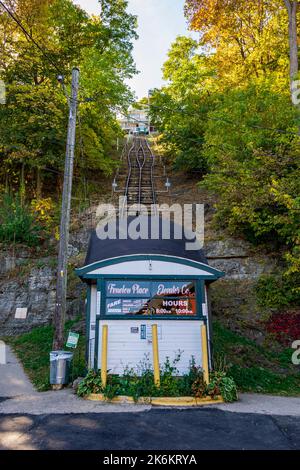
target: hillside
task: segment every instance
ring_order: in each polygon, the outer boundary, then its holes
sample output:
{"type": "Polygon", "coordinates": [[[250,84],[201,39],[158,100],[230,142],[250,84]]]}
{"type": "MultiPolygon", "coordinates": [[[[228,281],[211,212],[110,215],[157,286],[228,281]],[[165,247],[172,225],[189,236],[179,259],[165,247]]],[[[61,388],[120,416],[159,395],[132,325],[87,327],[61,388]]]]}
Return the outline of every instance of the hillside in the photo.
{"type": "MultiPolygon", "coordinates": [[[[225,231],[216,228],[213,221],[215,196],[199,187],[196,180],[168,167],[168,172],[172,182],[170,194],[160,196],[160,203],[174,203],[185,204],[192,203],[205,204],[205,250],[209,264],[225,272],[226,276],[211,287],[211,297],[214,322],[214,349],[216,365],[228,367],[241,390],[262,391],[267,393],[292,394],[298,393],[299,381],[297,377],[298,369],[290,363],[292,351],[286,345],[274,340],[274,336],[268,328],[269,318],[274,312],[259,305],[257,294],[257,284],[261,276],[274,273],[277,269],[277,258],[239,238],[234,238],[225,231]]],[[[48,353],[51,348],[52,329],[47,326],[51,323],[55,299],[55,269],[56,261],[55,252],[56,244],[53,239],[51,244],[42,250],[36,252],[24,247],[15,247],[13,254],[8,248],[2,247],[1,254],[2,261],[0,306],[1,332],[14,347],[33,380],[42,390],[48,387],[48,353]],[[28,316],[26,320],[16,320],[14,316],[16,306],[28,307],[28,316]],[[36,355],[37,347],[41,354],[36,355]]],[[[70,243],[68,302],[68,324],[84,335],[84,312],[85,286],[74,276],[74,268],[83,262],[87,246],[91,226],[95,224],[96,204],[96,193],[91,199],[95,202],[88,208],[73,216],[70,243]]],[[[101,181],[101,196],[99,202],[109,202],[111,198],[110,180],[101,181]]],[[[84,367],[84,336],[80,340],[83,348],[78,371],[84,367]]]]}

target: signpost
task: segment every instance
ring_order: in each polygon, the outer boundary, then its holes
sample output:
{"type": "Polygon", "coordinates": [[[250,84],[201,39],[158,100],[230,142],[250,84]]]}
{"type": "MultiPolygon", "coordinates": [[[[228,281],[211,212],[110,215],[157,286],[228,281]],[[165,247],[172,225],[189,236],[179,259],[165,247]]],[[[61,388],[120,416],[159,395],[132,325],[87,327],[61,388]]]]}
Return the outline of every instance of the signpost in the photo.
{"type": "Polygon", "coordinates": [[[78,344],[79,336],[79,334],[74,332],[71,332],[70,330],[68,337],[66,345],[66,347],[72,348],[76,348],[78,344]]]}

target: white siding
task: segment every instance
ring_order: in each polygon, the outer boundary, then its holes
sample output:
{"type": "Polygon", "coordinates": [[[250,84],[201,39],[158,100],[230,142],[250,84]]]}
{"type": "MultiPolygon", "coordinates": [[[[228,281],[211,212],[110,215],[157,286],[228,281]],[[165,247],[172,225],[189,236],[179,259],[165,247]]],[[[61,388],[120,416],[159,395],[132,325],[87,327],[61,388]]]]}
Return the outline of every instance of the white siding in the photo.
{"type": "Polygon", "coordinates": [[[96,332],[96,315],[97,293],[97,288],[96,284],[91,286],[90,308],[90,319],[89,340],[88,348],[89,354],[88,368],[93,368],[94,366],[95,340],[96,332]]]}
{"type": "Polygon", "coordinates": [[[101,320],[100,323],[98,357],[98,367],[101,368],[101,357],[102,325],[108,325],[108,368],[111,373],[122,374],[126,366],[136,368],[147,354],[152,365],[152,343],[146,339],[141,339],[141,325],[148,325],[157,324],[161,331],[161,338],[158,339],[159,347],[160,366],[164,363],[167,356],[169,356],[171,363],[179,349],[182,351],[181,359],[177,366],[180,374],[187,372],[192,355],[194,357],[197,365],[202,365],[201,330],[201,321],[147,320],[139,320],[101,320]],[[131,333],[131,327],[139,327],[139,333],[131,333]]]}
{"type": "Polygon", "coordinates": [[[205,270],[205,265],[200,263],[199,262],[199,267],[194,267],[174,262],[153,260],[137,260],[131,261],[122,262],[93,270],[88,274],[99,275],[118,275],[121,277],[125,275],[133,275],[137,276],[144,275],[158,275],[156,276],[166,275],[170,276],[179,275],[184,276],[189,275],[197,277],[202,275],[208,278],[213,277],[213,274],[205,270]]]}

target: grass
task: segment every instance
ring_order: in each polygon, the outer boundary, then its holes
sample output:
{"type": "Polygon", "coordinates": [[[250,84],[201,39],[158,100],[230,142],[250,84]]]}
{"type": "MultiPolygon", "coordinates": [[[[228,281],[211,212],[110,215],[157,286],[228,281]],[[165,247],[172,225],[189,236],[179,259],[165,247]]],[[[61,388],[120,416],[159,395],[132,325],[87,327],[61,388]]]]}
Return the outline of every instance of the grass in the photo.
{"type": "MultiPolygon", "coordinates": [[[[10,345],[22,363],[25,371],[38,391],[46,391],[50,389],[49,374],[49,354],[52,349],[53,331],[53,326],[45,326],[34,329],[30,332],[14,337],[9,337],[3,338],[6,343],[10,345]]],[[[71,372],[71,378],[72,380],[81,375],[85,375],[85,337],[81,335],[76,349],[65,348],[65,350],[69,350],[74,353],[73,360],[73,366],[71,372]]],[[[66,338],[69,331],[78,320],[66,322],[66,338]]]]}
{"type": "MultiPolygon", "coordinates": [[[[298,368],[291,363],[292,349],[283,349],[278,353],[258,345],[253,341],[226,328],[218,322],[214,322],[213,328],[214,336],[214,352],[216,368],[221,367],[225,360],[228,370],[228,375],[234,379],[240,391],[292,396],[300,396],[300,376],[298,368]]],[[[52,348],[53,329],[51,325],[33,329],[31,332],[12,338],[13,337],[3,338],[13,349],[21,361],[26,372],[33,383],[40,392],[50,389],[49,376],[49,353],[52,348]]],[[[74,353],[72,379],[85,374],[85,337],[80,335],[78,346],[74,353]]],[[[66,334],[78,320],[66,322],[66,334]]]]}
{"type": "Polygon", "coordinates": [[[300,396],[300,378],[299,369],[291,363],[291,358],[293,350],[286,348],[277,353],[265,347],[257,345],[255,342],[229,330],[223,326],[218,322],[214,322],[213,328],[214,336],[214,353],[217,365],[225,359],[228,369],[228,375],[232,377],[235,381],[239,390],[243,392],[251,392],[271,394],[287,396],[300,396]]]}

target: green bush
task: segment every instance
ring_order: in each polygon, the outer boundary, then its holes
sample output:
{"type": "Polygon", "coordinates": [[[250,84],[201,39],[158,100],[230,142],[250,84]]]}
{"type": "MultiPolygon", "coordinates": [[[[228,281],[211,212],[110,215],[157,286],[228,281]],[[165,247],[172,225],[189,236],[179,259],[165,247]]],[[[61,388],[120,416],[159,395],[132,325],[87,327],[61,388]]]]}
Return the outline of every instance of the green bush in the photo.
{"type": "Polygon", "coordinates": [[[233,379],[226,376],[226,372],[213,372],[211,375],[211,382],[208,386],[204,383],[202,369],[196,366],[193,357],[188,373],[181,376],[178,375],[178,371],[175,365],[180,361],[181,352],[179,351],[172,363],[168,357],[160,371],[160,388],[155,385],[153,370],[151,366],[147,360],[143,361],[137,369],[137,370],[125,368],[123,376],[108,374],[106,386],[104,388],[101,381],[101,372],[89,371],[87,375],[78,387],[77,394],[82,397],[92,393],[103,394],[109,401],[116,396],[124,395],[131,396],[136,402],[141,397],[156,397],[169,396],[167,397],[192,396],[199,398],[209,396],[214,399],[220,394],[225,401],[232,401],[237,400],[237,390],[233,379]]]}
{"type": "Polygon", "coordinates": [[[93,393],[102,393],[103,388],[100,374],[95,372],[94,370],[89,370],[83,381],[80,382],[78,386],[77,392],[78,396],[84,396],[93,393]]]}
{"type": "Polygon", "coordinates": [[[256,293],[258,304],[263,307],[272,308],[279,308],[293,304],[300,305],[300,292],[299,288],[300,282],[300,277],[298,273],[292,276],[284,275],[264,275],[260,277],[256,285],[256,293]]]}
{"type": "Polygon", "coordinates": [[[233,402],[238,399],[237,392],[237,388],[235,382],[232,377],[228,377],[225,372],[221,371],[215,371],[211,373],[210,382],[207,388],[208,390],[208,394],[213,398],[219,395],[221,395],[225,402],[233,402]]]}
{"type": "Polygon", "coordinates": [[[31,213],[30,208],[21,204],[20,199],[6,194],[2,199],[0,206],[0,241],[6,243],[23,243],[29,246],[35,246],[39,244],[42,227],[37,223],[35,221],[34,217],[31,213]]]}

